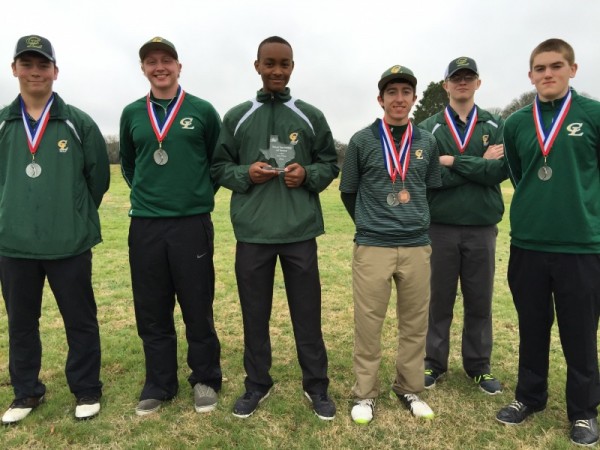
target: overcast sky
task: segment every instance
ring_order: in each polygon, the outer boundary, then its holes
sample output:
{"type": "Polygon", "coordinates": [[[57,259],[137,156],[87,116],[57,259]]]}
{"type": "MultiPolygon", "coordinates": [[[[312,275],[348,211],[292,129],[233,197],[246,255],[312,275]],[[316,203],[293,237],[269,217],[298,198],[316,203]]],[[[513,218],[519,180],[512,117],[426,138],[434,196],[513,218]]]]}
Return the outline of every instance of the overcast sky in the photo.
{"type": "Polygon", "coordinates": [[[30,0],[4,4],[0,58],[5,64],[0,72],[0,105],[8,105],[18,94],[18,85],[10,67],[17,39],[23,35],[38,34],[50,39],[55,48],[60,72],[54,88],[65,100],[89,113],[96,121],[105,135],[117,135],[120,114],[124,106],[147,93],[149,86],[140,69],[138,50],[143,43],[157,35],[169,39],[176,45],[183,68],[180,83],[185,90],[210,101],[222,117],[229,108],[252,97],[262,84],[253,67],[259,42],[270,35],[280,35],[291,43],[294,51],[295,69],[289,85],[293,95],[315,105],[324,112],[336,139],[346,143],[356,131],[383,114],[376,101],[378,79],[383,71],[397,63],[413,70],[418,80],[417,92],[419,97],[430,82],[441,80],[447,63],[459,56],[470,56],[478,62],[482,83],[475,99],[480,107],[505,107],[511,100],[532,88],[527,76],[530,51],[540,42],[551,37],[564,38],[575,48],[579,70],[571,86],[600,100],[600,0],[415,0],[306,0],[302,1],[244,0],[78,0],[30,0]]]}

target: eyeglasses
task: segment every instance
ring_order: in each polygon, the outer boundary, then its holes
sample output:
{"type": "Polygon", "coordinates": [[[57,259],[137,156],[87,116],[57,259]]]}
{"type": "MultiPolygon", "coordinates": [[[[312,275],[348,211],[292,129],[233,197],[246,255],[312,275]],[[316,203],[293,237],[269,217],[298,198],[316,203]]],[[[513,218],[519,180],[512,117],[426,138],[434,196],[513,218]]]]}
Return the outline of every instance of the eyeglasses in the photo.
{"type": "Polygon", "coordinates": [[[449,77],[448,80],[453,83],[459,83],[463,81],[467,83],[470,83],[474,81],[478,78],[477,75],[473,74],[456,74],[449,77]]]}

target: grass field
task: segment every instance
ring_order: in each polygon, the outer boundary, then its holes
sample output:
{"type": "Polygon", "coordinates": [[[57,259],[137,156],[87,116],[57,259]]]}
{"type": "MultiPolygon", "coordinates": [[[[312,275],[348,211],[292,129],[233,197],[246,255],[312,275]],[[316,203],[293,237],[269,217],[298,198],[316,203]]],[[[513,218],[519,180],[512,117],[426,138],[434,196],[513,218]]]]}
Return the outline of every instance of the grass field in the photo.
{"type": "MultiPolygon", "coordinates": [[[[367,427],[356,426],[349,417],[352,383],[353,312],[351,288],[351,258],[353,226],[339,199],[337,179],[322,195],[327,234],[318,239],[323,293],[323,330],[329,356],[330,393],[337,403],[339,413],[333,422],[321,422],[311,411],[303,394],[281,274],[277,275],[271,329],[273,349],[272,375],[276,383],[271,395],[248,420],[232,417],[231,406],[243,390],[243,342],[242,323],[233,270],[235,242],[229,219],[228,207],[229,191],[219,190],[213,219],[215,224],[217,287],[214,307],[216,325],[222,345],[222,365],[225,379],[217,410],[206,415],[194,412],[192,388],[187,383],[186,347],[181,319],[176,308],[179,341],[180,393],[157,414],[141,418],[133,413],[145,374],[141,343],[136,332],[131,293],[127,252],[128,216],[128,190],[117,167],[113,166],[111,187],[101,207],[104,242],[94,249],[94,280],[102,339],[104,396],[100,416],[88,422],[78,422],[73,418],[74,400],[67,387],[64,372],[66,345],[61,318],[49,289],[45,290],[41,327],[44,350],[41,378],[47,386],[47,402],[18,425],[0,428],[0,449],[68,449],[72,448],[143,449],[232,448],[255,449],[523,449],[570,449],[564,398],[565,366],[556,331],[553,336],[551,359],[550,398],[546,411],[519,427],[503,427],[493,419],[497,409],[512,400],[516,377],[518,350],[518,330],[516,316],[506,283],[506,267],[508,259],[508,229],[506,220],[500,224],[494,306],[495,346],[493,356],[493,372],[505,385],[504,393],[493,397],[483,394],[462,372],[460,357],[460,340],[462,308],[458,298],[452,330],[452,343],[449,374],[435,389],[422,394],[437,415],[433,421],[418,421],[387,395],[393,377],[396,343],[394,300],[390,304],[384,329],[383,352],[380,379],[385,391],[378,400],[375,420],[367,427]]],[[[0,308],[0,408],[8,407],[13,395],[9,380],[7,323],[5,309],[0,308]]],[[[503,190],[508,204],[513,190],[506,184],[503,190]]]]}

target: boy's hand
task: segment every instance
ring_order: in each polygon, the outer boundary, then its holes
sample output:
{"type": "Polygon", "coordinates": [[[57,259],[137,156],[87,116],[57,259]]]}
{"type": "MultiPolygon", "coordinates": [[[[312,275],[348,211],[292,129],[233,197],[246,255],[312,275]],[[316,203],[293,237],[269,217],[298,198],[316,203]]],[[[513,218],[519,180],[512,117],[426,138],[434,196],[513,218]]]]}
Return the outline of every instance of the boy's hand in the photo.
{"type": "Polygon", "coordinates": [[[300,187],[304,183],[306,176],[306,171],[299,163],[293,163],[285,168],[284,175],[284,179],[285,183],[288,188],[295,188],[300,187]]]}
{"type": "Polygon", "coordinates": [[[279,172],[272,170],[270,165],[265,162],[259,161],[252,164],[249,168],[249,175],[252,183],[257,184],[262,184],[279,175],[279,172]]]}

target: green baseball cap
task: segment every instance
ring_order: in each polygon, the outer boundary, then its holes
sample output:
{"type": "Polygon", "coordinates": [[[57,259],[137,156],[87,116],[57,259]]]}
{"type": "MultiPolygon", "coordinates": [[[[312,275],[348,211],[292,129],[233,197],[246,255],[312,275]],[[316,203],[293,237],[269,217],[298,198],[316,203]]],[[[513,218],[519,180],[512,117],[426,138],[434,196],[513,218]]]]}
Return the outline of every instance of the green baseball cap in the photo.
{"type": "Polygon", "coordinates": [[[386,84],[393,80],[402,80],[408,82],[416,90],[417,80],[413,72],[409,68],[402,66],[398,65],[394,65],[388,69],[382,74],[379,82],[378,83],[378,87],[380,91],[384,88],[386,84]]]}
{"type": "Polygon", "coordinates": [[[176,59],[178,60],[178,54],[175,47],[173,43],[161,37],[154,37],[148,41],[140,48],[139,53],[140,60],[143,61],[149,52],[155,50],[162,50],[166,52],[176,59]]]}
{"type": "Polygon", "coordinates": [[[479,75],[477,65],[475,61],[471,58],[463,56],[455,59],[450,62],[445,72],[444,80],[448,78],[458,71],[464,69],[469,70],[473,72],[477,75],[479,75]]]}
{"type": "Polygon", "coordinates": [[[49,40],[37,35],[28,35],[20,38],[17,43],[15,48],[14,57],[15,61],[21,54],[28,52],[36,52],[54,63],[56,62],[55,52],[49,40]]]}

